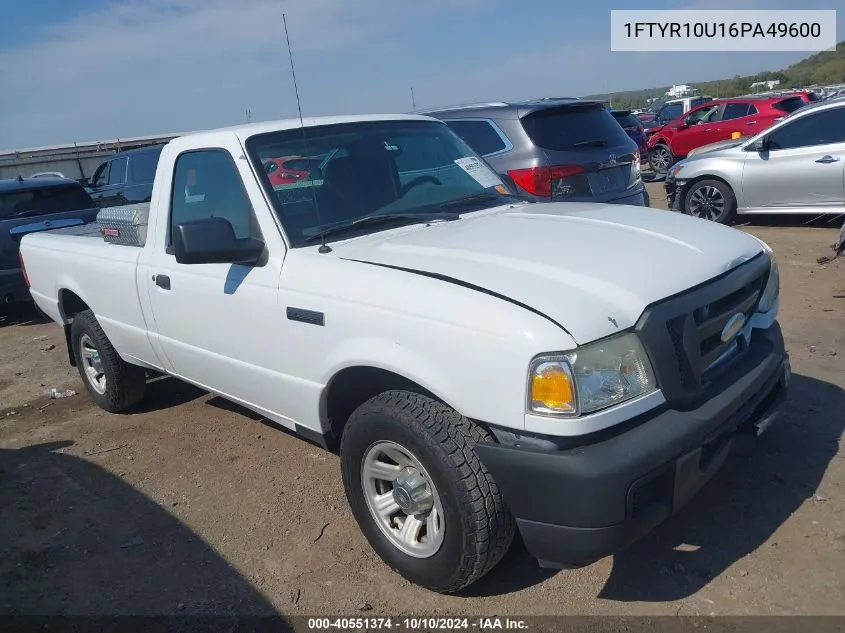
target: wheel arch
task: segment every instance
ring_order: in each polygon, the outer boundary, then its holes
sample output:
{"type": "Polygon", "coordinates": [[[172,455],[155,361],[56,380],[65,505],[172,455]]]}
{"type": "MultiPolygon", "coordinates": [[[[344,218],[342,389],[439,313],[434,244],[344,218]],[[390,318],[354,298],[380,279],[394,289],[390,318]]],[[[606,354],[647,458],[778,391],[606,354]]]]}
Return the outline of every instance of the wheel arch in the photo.
{"type": "Polygon", "coordinates": [[[670,141],[663,136],[658,136],[653,142],[649,142],[649,150],[648,155],[649,165],[653,167],[652,161],[656,150],[662,148],[669,152],[670,156],[670,161],[666,168],[667,172],[677,160],[677,156],[673,152],[670,141]]]}
{"type": "Polygon", "coordinates": [[[386,391],[397,390],[409,391],[429,397],[454,409],[444,398],[419,382],[393,370],[380,367],[370,364],[357,364],[342,368],[333,375],[324,388],[320,400],[320,422],[325,434],[326,443],[332,451],[337,448],[349,417],[356,408],[371,398],[386,391]]]}
{"type": "Polygon", "coordinates": [[[76,367],[76,360],[72,349],[71,332],[71,324],[74,316],[86,310],[90,310],[90,306],[74,291],[66,288],[61,288],[58,293],[58,307],[62,322],[69,362],[71,366],[76,367]]]}
{"type": "Polygon", "coordinates": [[[736,201],[737,197],[737,192],[733,185],[724,177],[713,173],[707,173],[694,176],[686,182],[680,192],[680,203],[682,212],[686,213],[686,197],[693,186],[698,183],[705,180],[714,180],[722,183],[729,188],[736,201]]]}

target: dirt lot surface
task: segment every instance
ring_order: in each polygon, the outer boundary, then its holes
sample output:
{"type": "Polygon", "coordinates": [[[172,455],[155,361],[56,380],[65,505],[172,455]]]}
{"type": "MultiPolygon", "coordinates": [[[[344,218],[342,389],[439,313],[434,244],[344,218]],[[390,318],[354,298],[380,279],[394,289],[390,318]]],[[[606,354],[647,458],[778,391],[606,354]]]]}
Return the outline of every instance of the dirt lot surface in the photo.
{"type": "MultiPolygon", "coordinates": [[[[129,415],[109,415],[92,405],[75,370],[69,368],[59,327],[41,322],[27,309],[7,313],[0,326],[0,614],[322,614],[347,615],[404,613],[488,615],[573,614],[845,614],[845,457],[841,445],[845,411],[845,258],[820,267],[815,258],[829,253],[838,225],[792,221],[742,227],[773,246],[782,268],[781,318],[795,373],[785,416],[760,440],[735,451],[717,477],[676,517],[627,551],[580,570],[555,572],[539,569],[518,542],[503,563],[464,595],[445,597],[405,583],[374,555],[353,521],[341,489],[338,458],[201,391],[166,378],[151,384],[144,408],[129,415]],[[51,387],[75,389],[80,394],[51,401],[42,392],[51,387]]],[[[651,185],[653,207],[665,204],[659,185],[651,185]]]]}

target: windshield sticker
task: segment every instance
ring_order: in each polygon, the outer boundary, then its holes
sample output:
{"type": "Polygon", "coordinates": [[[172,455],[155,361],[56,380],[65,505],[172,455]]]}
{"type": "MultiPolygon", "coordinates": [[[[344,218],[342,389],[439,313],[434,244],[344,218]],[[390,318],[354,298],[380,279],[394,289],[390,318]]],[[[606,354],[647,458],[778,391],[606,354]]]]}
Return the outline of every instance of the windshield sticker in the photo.
{"type": "Polygon", "coordinates": [[[465,157],[453,161],[483,187],[487,188],[503,184],[499,178],[495,173],[476,157],[465,157]]]}

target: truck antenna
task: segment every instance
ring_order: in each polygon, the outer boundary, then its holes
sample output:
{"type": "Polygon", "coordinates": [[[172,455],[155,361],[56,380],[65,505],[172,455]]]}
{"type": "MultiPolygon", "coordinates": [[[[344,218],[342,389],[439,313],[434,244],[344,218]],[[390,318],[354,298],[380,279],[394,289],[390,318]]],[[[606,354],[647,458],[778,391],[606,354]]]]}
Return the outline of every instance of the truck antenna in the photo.
{"type": "MultiPolygon", "coordinates": [[[[296,99],[302,135],[303,149],[306,156],[309,154],[307,147],[307,137],[305,129],[297,83],[291,47],[285,12],[282,15],[291,68],[293,83],[296,99]]],[[[322,229],[322,225],[314,182],[313,169],[309,169],[309,178],[315,212],[318,224],[320,227],[320,236],[321,244],[318,250],[319,253],[324,254],[333,251],[325,242],[325,237],[322,229]]]]}

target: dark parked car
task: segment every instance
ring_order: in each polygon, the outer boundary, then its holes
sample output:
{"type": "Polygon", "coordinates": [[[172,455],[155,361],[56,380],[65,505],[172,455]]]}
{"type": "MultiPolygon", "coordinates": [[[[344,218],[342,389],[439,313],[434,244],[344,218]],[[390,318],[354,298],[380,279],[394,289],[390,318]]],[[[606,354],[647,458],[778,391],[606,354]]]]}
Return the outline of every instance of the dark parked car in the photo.
{"type": "Polygon", "coordinates": [[[612,115],[622,127],[625,131],[637,144],[640,154],[641,162],[647,158],[648,150],[648,146],[647,139],[642,121],[629,110],[611,110],[612,115]]]}
{"type": "Polygon", "coordinates": [[[512,103],[497,102],[429,110],[425,114],[441,119],[455,132],[525,199],[540,201],[606,202],[647,206],[648,200],[640,174],[638,145],[628,136],[601,102],[576,99],[542,99],[535,101],[512,103]]]}
{"type": "Polygon", "coordinates": [[[117,153],[99,166],[90,180],[87,189],[89,193],[99,207],[116,206],[150,201],[155,173],[163,145],[159,145],[117,153]]]}
{"type": "Polygon", "coordinates": [[[29,295],[21,269],[18,255],[20,240],[25,234],[65,227],[86,224],[94,221],[99,210],[92,199],[81,185],[74,180],[42,176],[37,178],[0,180],[0,305],[29,299],[29,295]]]}

